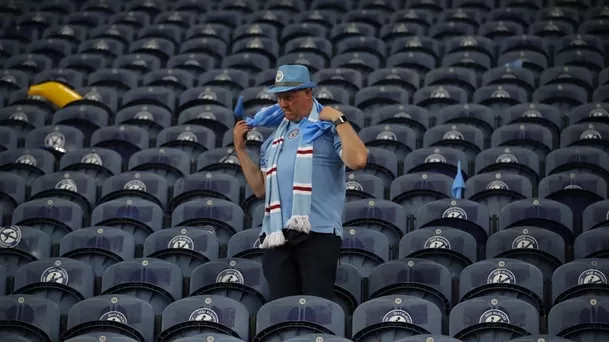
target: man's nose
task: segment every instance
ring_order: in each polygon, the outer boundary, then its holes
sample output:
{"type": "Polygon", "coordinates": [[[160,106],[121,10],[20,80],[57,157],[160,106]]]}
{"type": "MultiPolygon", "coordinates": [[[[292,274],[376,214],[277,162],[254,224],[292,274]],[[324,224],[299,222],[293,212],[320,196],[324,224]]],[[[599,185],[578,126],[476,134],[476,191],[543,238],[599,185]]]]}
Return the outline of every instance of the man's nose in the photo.
{"type": "Polygon", "coordinates": [[[288,102],[283,99],[279,98],[278,101],[279,104],[282,109],[286,109],[288,106],[288,102]]]}

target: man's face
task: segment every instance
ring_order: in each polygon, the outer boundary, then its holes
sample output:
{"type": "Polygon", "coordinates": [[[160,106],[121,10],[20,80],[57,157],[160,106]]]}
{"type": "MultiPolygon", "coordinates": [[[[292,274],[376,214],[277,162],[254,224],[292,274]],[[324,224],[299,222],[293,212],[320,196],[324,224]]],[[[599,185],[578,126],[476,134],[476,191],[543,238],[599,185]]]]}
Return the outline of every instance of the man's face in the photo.
{"type": "Polygon", "coordinates": [[[284,112],[284,115],[288,120],[297,122],[304,117],[309,114],[310,108],[308,108],[308,101],[311,95],[309,90],[297,90],[292,92],[278,93],[277,95],[277,99],[280,106],[284,112]]]}

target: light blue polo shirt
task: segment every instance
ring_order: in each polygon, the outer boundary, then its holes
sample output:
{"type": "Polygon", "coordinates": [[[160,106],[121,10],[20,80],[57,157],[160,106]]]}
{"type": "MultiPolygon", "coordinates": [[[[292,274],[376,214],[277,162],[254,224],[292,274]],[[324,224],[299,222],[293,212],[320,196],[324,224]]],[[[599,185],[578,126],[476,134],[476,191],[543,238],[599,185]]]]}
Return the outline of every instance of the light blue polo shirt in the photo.
{"type": "MultiPolygon", "coordinates": [[[[342,146],[339,138],[334,130],[329,130],[313,142],[313,162],[312,195],[310,220],[313,232],[324,233],[334,233],[342,237],[342,214],[344,206],[346,190],[345,171],[345,166],[340,156],[342,146]]],[[[283,221],[287,222],[291,216],[292,200],[292,190],[294,179],[294,168],[297,150],[301,134],[300,125],[302,121],[298,123],[290,122],[281,152],[277,162],[279,193],[282,210],[283,221]]],[[[260,151],[260,169],[267,168],[267,152],[274,137],[274,132],[262,145],[260,151]]]]}

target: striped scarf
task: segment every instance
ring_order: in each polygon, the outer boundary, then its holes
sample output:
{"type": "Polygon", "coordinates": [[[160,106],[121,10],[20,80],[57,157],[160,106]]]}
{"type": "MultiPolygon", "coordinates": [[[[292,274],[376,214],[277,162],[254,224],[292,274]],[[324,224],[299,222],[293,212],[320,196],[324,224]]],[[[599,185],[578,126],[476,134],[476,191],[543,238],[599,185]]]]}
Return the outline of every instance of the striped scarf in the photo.
{"type": "Polygon", "coordinates": [[[332,128],[332,123],[319,121],[319,113],[323,107],[314,99],[314,106],[308,118],[304,118],[300,126],[301,131],[294,169],[293,194],[291,213],[291,217],[287,222],[283,222],[282,208],[279,196],[279,186],[277,178],[277,162],[288,132],[289,120],[285,119],[282,110],[276,105],[262,110],[252,119],[247,124],[270,126],[274,122],[281,120],[276,130],[268,152],[267,165],[266,169],[261,170],[265,175],[265,214],[261,232],[266,236],[260,248],[270,248],[285,244],[285,238],[282,229],[290,229],[308,234],[312,230],[309,218],[311,205],[313,154],[313,141],[327,130],[332,128]]]}

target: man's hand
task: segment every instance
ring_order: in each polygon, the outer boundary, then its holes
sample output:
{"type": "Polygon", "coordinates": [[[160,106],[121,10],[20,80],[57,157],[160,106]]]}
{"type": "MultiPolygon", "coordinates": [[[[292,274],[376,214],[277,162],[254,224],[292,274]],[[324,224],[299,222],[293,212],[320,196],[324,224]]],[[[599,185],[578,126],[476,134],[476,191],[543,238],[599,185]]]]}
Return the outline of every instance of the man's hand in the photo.
{"type": "Polygon", "coordinates": [[[233,139],[234,147],[236,151],[241,151],[245,150],[246,146],[246,135],[252,128],[247,125],[245,121],[242,120],[237,122],[233,130],[233,139]]]}
{"type": "Polygon", "coordinates": [[[319,119],[323,121],[327,121],[332,122],[338,120],[343,114],[339,111],[329,106],[325,106],[321,111],[319,114],[319,119]]]}

